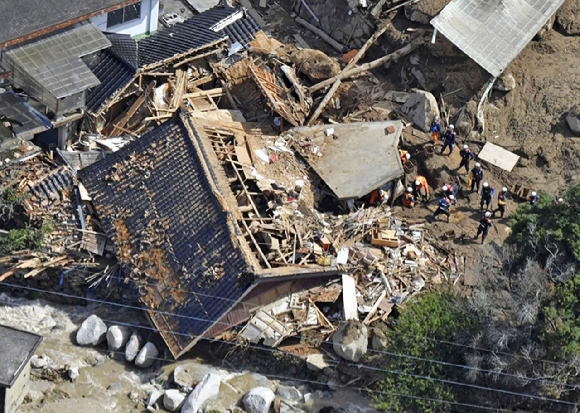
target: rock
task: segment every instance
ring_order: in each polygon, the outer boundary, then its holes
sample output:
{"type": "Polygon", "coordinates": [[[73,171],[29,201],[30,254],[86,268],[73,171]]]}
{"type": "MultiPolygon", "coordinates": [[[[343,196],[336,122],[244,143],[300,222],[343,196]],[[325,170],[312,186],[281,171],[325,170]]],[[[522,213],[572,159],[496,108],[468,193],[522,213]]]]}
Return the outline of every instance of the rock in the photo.
{"type": "Polygon", "coordinates": [[[340,65],[333,59],[324,53],[318,50],[308,49],[303,49],[289,54],[290,58],[299,70],[307,76],[314,82],[316,82],[328,79],[338,74],[341,70],[340,65]]]}
{"type": "Polygon", "coordinates": [[[166,410],[171,412],[175,411],[180,408],[184,401],[186,396],[178,390],[172,389],[166,391],[163,397],[163,404],[166,410]]]}
{"type": "Polygon", "coordinates": [[[140,351],[135,359],[135,363],[137,367],[144,368],[149,368],[154,364],[159,353],[155,345],[151,342],[147,342],[140,351]]]}
{"type": "Polygon", "coordinates": [[[580,0],[566,0],[559,10],[556,14],[556,20],[561,29],[569,35],[580,35],[580,0]]]}
{"type": "Polygon", "coordinates": [[[430,24],[431,19],[435,17],[449,2],[451,0],[433,0],[427,1],[419,2],[415,4],[406,5],[404,8],[405,17],[410,20],[416,22],[423,24],[430,24]]]}
{"type": "Polygon", "coordinates": [[[110,384],[107,388],[107,390],[113,391],[122,390],[122,384],[117,382],[110,384]]]}
{"type": "Polygon", "coordinates": [[[367,328],[359,321],[350,320],[341,322],[338,330],[333,335],[333,349],[339,356],[347,360],[358,362],[363,355],[367,352],[368,340],[368,335],[367,328]]]}
{"type": "Polygon", "coordinates": [[[156,390],[154,390],[148,397],[146,401],[146,406],[151,406],[157,403],[164,395],[164,391],[156,390]]]}
{"type": "Polygon", "coordinates": [[[44,395],[41,391],[35,390],[30,390],[26,396],[25,399],[24,403],[40,403],[44,397],[44,395]]]}
{"type": "Polygon", "coordinates": [[[109,351],[117,351],[124,347],[128,341],[131,335],[129,328],[122,326],[115,326],[110,327],[107,332],[106,337],[109,351]]]}
{"type": "Polygon", "coordinates": [[[372,334],[371,345],[372,349],[378,351],[382,351],[386,350],[388,342],[387,336],[385,335],[384,331],[376,327],[372,329],[372,334]]]}
{"type": "Polygon", "coordinates": [[[100,365],[104,364],[105,360],[104,356],[100,354],[91,354],[86,357],[85,362],[92,367],[100,366],[100,365]]]}
{"type": "Polygon", "coordinates": [[[267,379],[266,377],[256,373],[249,373],[245,374],[239,375],[229,380],[228,383],[230,385],[241,394],[245,394],[251,389],[255,387],[266,387],[274,391],[276,387],[274,383],[267,379]]]}
{"type": "Polygon", "coordinates": [[[84,346],[97,346],[105,340],[107,331],[107,327],[103,321],[99,317],[95,315],[91,315],[82,323],[76,335],[76,340],[79,345],[84,346]]]}
{"type": "Polygon", "coordinates": [[[552,29],[556,19],[556,15],[553,15],[548,21],[540,30],[536,35],[534,38],[536,40],[540,40],[544,38],[552,29]]]}
{"type": "Polygon", "coordinates": [[[493,89],[496,90],[506,92],[513,90],[517,84],[513,74],[504,72],[498,78],[494,84],[493,89]]]}
{"type": "Polygon", "coordinates": [[[131,391],[129,395],[129,399],[135,402],[135,401],[139,400],[139,393],[135,391],[131,391]]]}
{"type": "Polygon", "coordinates": [[[74,381],[76,379],[80,376],[80,374],[78,368],[72,367],[70,368],[69,368],[67,373],[68,373],[69,378],[74,381]]]}
{"type": "Polygon", "coordinates": [[[133,332],[126,345],[125,350],[125,357],[128,362],[132,362],[136,357],[140,350],[141,346],[141,338],[138,332],[133,332]]]}
{"type": "Polygon", "coordinates": [[[221,383],[221,379],[217,375],[210,373],[203,377],[201,381],[189,395],[182,407],[181,413],[195,413],[210,399],[218,395],[221,383]]]}
{"type": "Polygon", "coordinates": [[[422,130],[425,132],[429,132],[430,125],[434,116],[439,116],[439,110],[436,99],[431,93],[417,89],[413,89],[409,97],[400,110],[411,119],[417,128],[422,130]]]}
{"type": "Polygon", "coordinates": [[[280,413],[305,413],[305,411],[299,408],[295,405],[289,404],[285,401],[281,401],[280,406],[280,413]]]}
{"type": "Polygon", "coordinates": [[[580,136],[580,112],[575,104],[570,110],[567,116],[566,117],[566,121],[570,129],[576,136],[580,136]]]}
{"type": "Polygon", "coordinates": [[[325,358],[322,354],[312,354],[314,355],[309,355],[306,359],[307,364],[307,368],[312,371],[322,370],[330,366],[327,362],[325,358]]]}
{"type": "Polygon", "coordinates": [[[284,386],[280,385],[276,390],[275,394],[282,399],[289,401],[294,401],[301,402],[303,399],[303,395],[299,390],[294,387],[288,386],[284,386]]]}
{"type": "Polygon", "coordinates": [[[252,389],[245,394],[242,401],[245,409],[248,413],[268,413],[271,405],[275,399],[275,395],[270,389],[263,387],[259,387],[252,389]]]}
{"type": "Polygon", "coordinates": [[[37,369],[42,369],[46,367],[50,367],[54,365],[54,363],[49,357],[44,354],[43,353],[40,357],[34,354],[31,358],[31,367],[37,369]]]}

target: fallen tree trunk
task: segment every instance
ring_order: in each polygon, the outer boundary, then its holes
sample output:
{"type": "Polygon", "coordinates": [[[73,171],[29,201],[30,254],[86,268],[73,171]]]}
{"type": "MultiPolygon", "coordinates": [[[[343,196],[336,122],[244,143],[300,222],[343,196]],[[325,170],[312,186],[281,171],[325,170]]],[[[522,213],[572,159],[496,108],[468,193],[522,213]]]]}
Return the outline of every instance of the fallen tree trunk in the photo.
{"type": "Polygon", "coordinates": [[[337,90],[341,83],[341,81],[340,80],[336,80],[334,84],[331,89],[330,89],[309,120],[306,126],[311,126],[314,121],[318,118],[326,106],[337,90]]]}
{"type": "Polygon", "coordinates": [[[314,26],[303,19],[299,17],[296,17],[296,21],[300,24],[314,33],[318,35],[324,40],[338,51],[342,52],[347,48],[335,40],[323,31],[314,26]]]}
{"type": "Polygon", "coordinates": [[[338,80],[346,79],[356,75],[362,72],[367,71],[382,65],[392,60],[398,59],[410,53],[425,44],[426,40],[423,35],[425,31],[421,31],[419,37],[407,45],[395,52],[368,63],[366,63],[360,66],[343,72],[338,75],[328,79],[313,86],[308,89],[311,94],[332,84],[338,80]]]}

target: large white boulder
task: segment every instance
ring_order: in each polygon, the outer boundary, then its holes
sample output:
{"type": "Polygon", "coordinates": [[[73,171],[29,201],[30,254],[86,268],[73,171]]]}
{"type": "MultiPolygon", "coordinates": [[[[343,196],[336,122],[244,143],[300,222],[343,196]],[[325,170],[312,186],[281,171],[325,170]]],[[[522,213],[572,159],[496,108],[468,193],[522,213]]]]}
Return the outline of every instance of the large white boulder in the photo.
{"type": "Polygon", "coordinates": [[[142,340],[138,332],[133,332],[127,343],[125,347],[125,357],[128,362],[134,361],[138,354],[141,348],[142,340]]]}
{"type": "Polygon", "coordinates": [[[189,395],[186,400],[181,410],[181,413],[197,413],[208,400],[218,395],[220,388],[221,381],[220,376],[210,373],[207,374],[189,395]]]}
{"type": "Polygon", "coordinates": [[[76,339],[78,344],[84,346],[96,346],[103,342],[105,339],[107,331],[107,326],[99,317],[95,315],[90,315],[81,325],[81,326],[77,332],[76,339]]]}
{"type": "Polygon", "coordinates": [[[339,356],[349,361],[358,362],[363,355],[367,352],[368,340],[368,332],[366,326],[359,321],[349,320],[341,323],[337,331],[333,335],[333,349],[339,356]]]}
{"type": "Polygon", "coordinates": [[[415,127],[425,132],[429,132],[430,125],[434,117],[440,114],[437,102],[434,96],[429,92],[417,89],[412,89],[412,92],[407,100],[401,109],[401,112],[408,116],[412,121],[415,127]]]}
{"type": "Polygon", "coordinates": [[[276,397],[274,393],[270,389],[263,387],[259,387],[252,389],[245,394],[242,401],[243,401],[244,409],[249,413],[268,413],[271,405],[274,401],[276,397]]]}
{"type": "Polygon", "coordinates": [[[173,412],[180,408],[184,401],[186,396],[178,390],[174,389],[166,391],[163,397],[163,404],[166,410],[173,412]]]}
{"type": "Polygon", "coordinates": [[[155,362],[159,354],[159,352],[154,344],[150,342],[147,342],[140,351],[135,359],[135,363],[137,367],[144,368],[148,368],[152,366],[155,362]]]}
{"type": "Polygon", "coordinates": [[[128,327],[115,325],[108,328],[106,336],[109,351],[117,351],[124,347],[128,341],[131,335],[131,331],[128,327]]]}
{"type": "Polygon", "coordinates": [[[153,390],[151,394],[148,397],[146,401],[146,406],[152,406],[156,404],[164,395],[164,391],[160,390],[153,390]]]}

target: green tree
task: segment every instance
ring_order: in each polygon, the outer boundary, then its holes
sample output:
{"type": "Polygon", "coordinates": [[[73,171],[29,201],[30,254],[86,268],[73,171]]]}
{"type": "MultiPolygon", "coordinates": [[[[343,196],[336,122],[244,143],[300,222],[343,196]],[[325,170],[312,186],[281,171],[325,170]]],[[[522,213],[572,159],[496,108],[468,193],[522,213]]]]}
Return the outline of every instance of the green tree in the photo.
{"type": "Polygon", "coordinates": [[[34,228],[27,225],[25,228],[12,230],[5,236],[0,237],[0,254],[8,254],[17,251],[27,249],[36,250],[40,249],[47,234],[53,231],[52,221],[48,218],[45,218],[40,228],[34,228]]]}
{"type": "Polygon", "coordinates": [[[539,201],[533,206],[528,204],[522,205],[512,215],[510,223],[512,234],[508,237],[507,242],[524,248],[531,255],[545,255],[549,253],[556,254],[556,251],[564,253],[570,258],[580,260],[580,183],[570,187],[566,194],[564,203],[557,203],[550,195],[542,193],[539,201]]]}
{"type": "MultiPolygon", "coordinates": [[[[469,314],[464,300],[449,293],[430,292],[419,296],[416,300],[408,305],[407,309],[402,311],[396,322],[395,331],[387,334],[388,340],[388,352],[421,358],[462,364],[461,353],[451,346],[433,340],[452,341],[460,335],[479,329],[476,319],[469,314]]],[[[388,395],[387,393],[403,394],[417,397],[453,401],[457,400],[457,389],[445,383],[392,373],[387,373],[378,386],[379,392],[374,392],[373,397],[379,409],[395,412],[411,411],[422,412],[442,412],[451,410],[451,405],[447,404],[388,395]]],[[[382,363],[383,369],[447,380],[457,380],[461,373],[443,365],[414,359],[392,356],[387,356],[382,363]]]]}

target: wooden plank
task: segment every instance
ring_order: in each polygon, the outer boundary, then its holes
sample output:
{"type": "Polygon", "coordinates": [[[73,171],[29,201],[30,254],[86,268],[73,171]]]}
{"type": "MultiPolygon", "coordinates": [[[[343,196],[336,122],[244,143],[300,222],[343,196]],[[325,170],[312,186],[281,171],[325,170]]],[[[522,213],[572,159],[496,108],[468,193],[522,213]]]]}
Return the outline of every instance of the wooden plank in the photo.
{"type": "Polygon", "coordinates": [[[334,48],[338,51],[342,53],[347,48],[335,40],[323,31],[319,29],[300,17],[296,17],[296,22],[316,34],[334,48]]]}
{"type": "Polygon", "coordinates": [[[310,45],[308,44],[300,34],[293,34],[293,36],[301,47],[307,49],[311,49],[310,45]]]}
{"type": "Polygon", "coordinates": [[[343,304],[344,316],[345,320],[358,320],[358,304],[356,298],[356,291],[355,280],[351,276],[347,274],[343,274],[342,277],[343,304]]]}
{"type": "Polygon", "coordinates": [[[239,162],[243,165],[242,168],[244,173],[247,180],[255,180],[251,173],[251,168],[247,165],[253,165],[252,161],[245,145],[243,146],[235,146],[235,153],[239,162]]]}
{"type": "Polygon", "coordinates": [[[336,92],[342,82],[340,80],[336,80],[336,81],[333,85],[317,108],[305,126],[311,126],[313,123],[320,115],[327,105],[330,100],[336,92]]]}
{"type": "Polygon", "coordinates": [[[215,88],[209,90],[197,92],[189,93],[183,95],[183,98],[189,99],[190,98],[192,99],[202,97],[219,97],[224,95],[225,93],[222,88],[215,88]]]}
{"type": "Polygon", "coordinates": [[[124,127],[131,118],[137,111],[145,102],[147,97],[152,91],[155,86],[156,82],[152,81],[148,86],[146,90],[141,94],[131,107],[121,116],[120,120],[108,126],[105,130],[104,135],[114,137],[121,135],[122,131],[116,126],[124,127]]]}
{"type": "Polygon", "coordinates": [[[384,290],[379,297],[371,309],[367,316],[363,322],[366,326],[367,325],[369,324],[372,317],[376,312],[378,310],[379,306],[381,303],[385,298],[387,294],[387,290],[384,290]]]}
{"type": "Polygon", "coordinates": [[[520,157],[517,155],[497,145],[487,142],[483,148],[478,155],[478,158],[490,163],[503,169],[511,172],[517,163],[520,157]]]}

